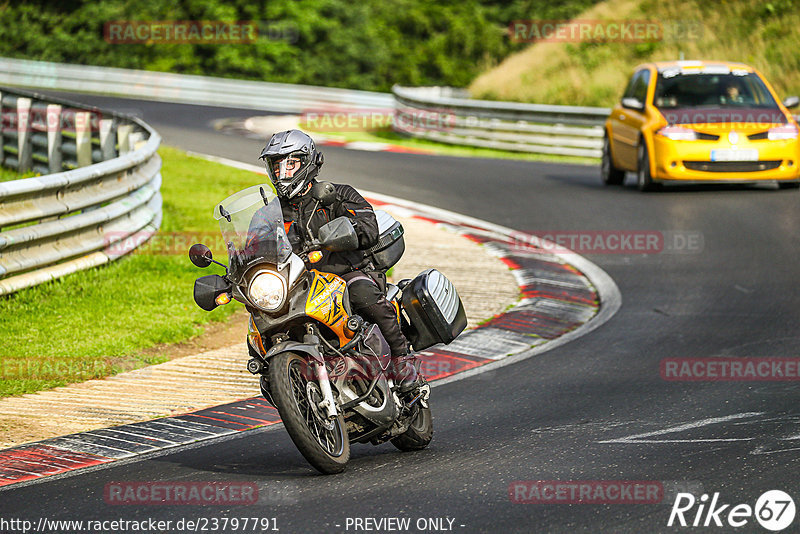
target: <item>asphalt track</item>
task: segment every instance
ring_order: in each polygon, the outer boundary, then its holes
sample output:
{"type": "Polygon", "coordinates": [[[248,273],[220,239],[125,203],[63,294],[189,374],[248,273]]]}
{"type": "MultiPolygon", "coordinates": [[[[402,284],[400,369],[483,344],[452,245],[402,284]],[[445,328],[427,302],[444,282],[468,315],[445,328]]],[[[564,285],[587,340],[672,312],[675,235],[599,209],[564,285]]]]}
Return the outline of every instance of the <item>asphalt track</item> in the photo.
{"type": "MultiPolygon", "coordinates": [[[[353,527],[352,518],[411,518],[411,532],[429,531],[415,529],[418,518],[450,518],[455,532],[672,532],[685,529],[667,526],[673,498],[659,504],[517,504],[508,495],[513,481],[661,481],[665,487],[684,487],[719,494],[720,503],[754,505],[763,491],[783,489],[800,505],[800,398],[797,381],[666,381],[659,368],[665,358],[740,357],[744,358],[797,357],[800,295],[797,290],[800,216],[798,192],[761,187],[713,187],[675,188],[643,195],[630,185],[608,189],[600,184],[598,168],[577,165],[364,152],[327,147],[323,178],[439,207],[528,232],[615,232],[650,231],[700,237],[693,250],[619,254],[584,253],[614,279],[622,294],[622,308],[609,322],[586,336],[528,360],[436,388],[432,400],[436,436],[427,451],[400,454],[391,446],[354,446],[348,472],[334,477],[318,476],[301,457],[282,428],[252,431],[218,442],[0,492],[0,517],[31,519],[159,519],[245,517],[274,517],[281,532],[369,532],[353,527]],[[111,481],[229,481],[258,483],[260,503],[249,506],[111,506],[103,500],[103,487],[111,481]]],[[[82,101],[139,113],[163,135],[166,144],[255,164],[263,142],[212,132],[207,122],[216,118],[251,115],[245,110],[219,109],[82,96],[82,101]]],[[[742,528],[700,527],[701,531],[767,532],[751,516],[742,528]]],[[[784,532],[800,531],[798,518],[784,532]]],[[[685,516],[693,522],[697,505],[685,516]]]]}

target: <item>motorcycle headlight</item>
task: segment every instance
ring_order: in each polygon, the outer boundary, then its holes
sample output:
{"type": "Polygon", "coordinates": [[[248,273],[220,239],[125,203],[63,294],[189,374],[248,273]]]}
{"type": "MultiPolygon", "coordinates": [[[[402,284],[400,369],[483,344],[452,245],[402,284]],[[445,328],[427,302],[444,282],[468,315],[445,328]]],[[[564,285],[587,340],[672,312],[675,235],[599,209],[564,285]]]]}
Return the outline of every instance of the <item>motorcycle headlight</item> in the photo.
{"type": "Polygon", "coordinates": [[[248,297],[251,302],[259,308],[265,311],[275,311],[282,307],[286,297],[286,284],[283,278],[274,272],[265,271],[258,274],[253,278],[248,287],[248,297]]]}

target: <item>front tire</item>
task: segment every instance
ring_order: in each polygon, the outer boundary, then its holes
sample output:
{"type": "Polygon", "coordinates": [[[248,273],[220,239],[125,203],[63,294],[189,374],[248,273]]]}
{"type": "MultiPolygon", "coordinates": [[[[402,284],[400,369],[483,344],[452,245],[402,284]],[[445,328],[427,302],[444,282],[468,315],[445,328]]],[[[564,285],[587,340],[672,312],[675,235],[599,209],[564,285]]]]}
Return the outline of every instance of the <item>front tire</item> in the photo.
{"type": "Polygon", "coordinates": [[[311,465],[323,474],[333,474],[343,472],[350,457],[350,447],[343,416],[339,415],[334,421],[327,421],[315,404],[322,398],[315,380],[308,380],[311,366],[306,359],[294,353],[286,352],[276,355],[271,361],[269,371],[271,394],[285,427],[296,447],[311,465]]]}
{"type": "Polygon", "coordinates": [[[420,407],[417,415],[410,425],[406,432],[392,439],[391,443],[401,451],[408,451],[421,450],[427,447],[431,441],[433,435],[432,414],[429,407],[420,407]]]}
{"type": "Polygon", "coordinates": [[[605,185],[621,185],[624,181],[625,175],[625,171],[619,169],[614,166],[613,160],[611,155],[609,138],[605,136],[602,150],[601,171],[601,177],[605,185]]]}
{"type": "Polygon", "coordinates": [[[649,153],[646,144],[642,138],[638,150],[637,188],[641,191],[651,191],[656,189],[656,183],[653,181],[651,173],[649,153]]]}

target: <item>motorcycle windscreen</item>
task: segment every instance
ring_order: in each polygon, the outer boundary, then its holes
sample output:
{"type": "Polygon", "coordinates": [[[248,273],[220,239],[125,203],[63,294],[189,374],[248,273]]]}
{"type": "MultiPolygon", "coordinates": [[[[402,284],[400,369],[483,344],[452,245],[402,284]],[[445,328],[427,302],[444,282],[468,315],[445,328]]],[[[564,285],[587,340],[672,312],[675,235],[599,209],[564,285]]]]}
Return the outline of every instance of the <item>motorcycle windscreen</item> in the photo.
{"type": "Polygon", "coordinates": [[[280,203],[270,185],[255,185],[234,194],[217,204],[214,209],[214,217],[219,221],[221,231],[227,247],[229,263],[228,267],[229,277],[235,284],[243,284],[245,274],[250,267],[258,263],[269,263],[277,265],[287,261],[292,252],[291,245],[286,234],[280,203]]]}

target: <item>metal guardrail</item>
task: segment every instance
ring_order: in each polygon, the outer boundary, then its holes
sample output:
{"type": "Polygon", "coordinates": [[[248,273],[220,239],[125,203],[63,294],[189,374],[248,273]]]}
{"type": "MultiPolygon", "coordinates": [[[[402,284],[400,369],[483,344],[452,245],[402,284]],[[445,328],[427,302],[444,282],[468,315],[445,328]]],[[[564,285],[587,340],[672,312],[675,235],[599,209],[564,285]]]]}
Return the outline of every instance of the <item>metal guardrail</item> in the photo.
{"type": "Polygon", "coordinates": [[[523,152],[591,157],[600,157],[602,148],[603,123],[610,112],[609,108],[580,107],[576,106],[554,106],[468,99],[465,91],[444,87],[411,88],[395,86],[392,91],[396,101],[394,129],[403,134],[445,143],[523,152]]]}
{"type": "Polygon", "coordinates": [[[392,109],[394,102],[392,95],[387,93],[222,78],[125,69],[0,58],[0,84],[21,87],[118,95],[149,100],[227,107],[234,107],[294,113],[301,113],[310,109],[327,109],[338,106],[345,107],[392,109]]]}
{"type": "Polygon", "coordinates": [[[131,246],[108,248],[137,234],[136,244],[159,228],[161,221],[161,161],[156,151],[161,141],[159,134],[143,121],[113,112],[27,92],[0,88],[0,111],[3,119],[0,134],[0,164],[22,172],[32,170],[41,176],[0,183],[0,296],[78,271],[106,263],[135,248],[131,246]]]}
{"type": "Polygon", "coordinates": [[[387,93],[220,78],[125,69],[0,58],[0,84],[46,89],[119,95],[150,100],[228,107],[238,107],[292,113],[342,108],[362,111],[373,109],[384,111],[395,109],[395,130],[405,134],[446,143],[534,153],[599,157],[602,144],[602,123],[610,110],[604,108],[557,106],[473,100],[463,90],[438,87],[411,88],[394,87],[392,93],[387,93]]]}

